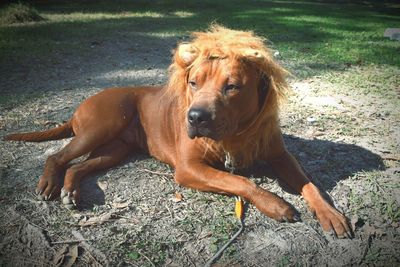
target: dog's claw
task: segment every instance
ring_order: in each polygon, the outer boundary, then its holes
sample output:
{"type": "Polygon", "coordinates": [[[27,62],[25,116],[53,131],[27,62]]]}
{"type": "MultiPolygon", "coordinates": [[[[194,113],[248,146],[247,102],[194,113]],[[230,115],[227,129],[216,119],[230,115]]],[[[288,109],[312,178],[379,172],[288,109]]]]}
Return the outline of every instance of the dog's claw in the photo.
{"type": "Polygon", "coordinates": [[[76,193],[76,190],[72,191],[74,192],[68,192],[63,188],[62,187],[60,196],[62,201],[62,202],[66,208],[71,210],[72,209],[76,208],[77,204],[76,203],[75,197],[76,193]]]}
{"type": "Polygon", "coordinates": [[[347,236],[350,240],[351,239],[354,237],[354,233],[350,231],[351,232],[346,232],[347,234],[347,236]]]}
{"type": "Polygon", "coordinates": [[[65,197],[61,199],[63,200],[62,201],[64,205],[72,204],[72,199],[69,197],[65,197]]]}
{"type": "Polygon", "coordinates": [[[338,239],[338,236],[334,229],[330,229],[332,230],[330,232],[334,239],[338,239]]]}
{"type": "Polygon", "coordinates": [[[66,196],[66,192],[64,188],[61,189],[60,198],[62,199],[66,196]]]}
{"type": "Polygon", "coordinates": [[[302,221],[301,220],[301,218],[299,214],[295,214],[293,217],[293,221],[296,222],[302,221]]]}
{"type": "Polygon", "coordinates": [[[341,238],[347,238],[352,239],[353,237],[353,233],[350,231],[346,230],[341,236],[338,237],[341,238]]]}

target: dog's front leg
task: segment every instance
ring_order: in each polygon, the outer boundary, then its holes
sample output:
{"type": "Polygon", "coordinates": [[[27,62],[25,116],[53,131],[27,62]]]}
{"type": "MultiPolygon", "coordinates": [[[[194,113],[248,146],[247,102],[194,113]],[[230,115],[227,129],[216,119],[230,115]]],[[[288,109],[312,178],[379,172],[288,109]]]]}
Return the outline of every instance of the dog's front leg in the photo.
{"type": "Polygon", "coordinates": [[[182,164],[176,168],[175,179],[177,183],[183,186],[203,191],[240,196],[254,204],[258,209],[266,215],[278,221],[288,221],[293,222],[299,220],[297,213],[291,205],[278,196],[259,187],[247,178],[241,176],[218,170],[206,164],[207,163],[195,162],[197,163],[182,164]]]}
{"type": "Polygon", "coordinates": [[[285,150],[280,156],[268,161],[277,175],[281,179],[293,189],[302,195],[308,204],[311,210],[317,217],[324,231],[333,231],[338,237],[351,237],[352,233],[348,224],[348,220],[325,200],[318,189],[308,178],[304,173],[300,165],[294,157],[290,153],[285,150]]]}

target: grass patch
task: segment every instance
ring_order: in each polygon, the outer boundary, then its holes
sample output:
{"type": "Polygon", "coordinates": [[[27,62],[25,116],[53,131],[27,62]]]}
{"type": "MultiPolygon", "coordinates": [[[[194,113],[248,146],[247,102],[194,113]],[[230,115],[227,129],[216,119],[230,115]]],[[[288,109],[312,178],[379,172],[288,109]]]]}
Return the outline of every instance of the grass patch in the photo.
{"type": "MultiPolygon", "coordinates": [[[[400,66],[400,59],[397,55],[400,43],[383,37],[384,29],[399,24],[400,18],[394,15],[400,7],[380,4],[357,2],[346,2],[274,1],[207,1],[196,2],[175,0],[151,1],[120,1],[116,3],[104,0],[97,2],[49,1],[36,3],[36,7],[48,21],[40,25],[30,26],[0,28],[0,49],[6,53],[12,51],[15,56],[25,57],[29,56],[28,51],[41,56],[49,56],[49,52],[61,49],[68,50],[71,43],[78,43],[89,36],[101,36],[105,38],[112,38],[118,33],[143,32],[154,38],[165,36],[182,36],[192,31],[205,29],[211,22],[216,21],[230,27],[247,30],[252,30],[268,38],[273,49],[279,50],[282,57],[291,71],[301,78],[311,76],[323,72],[335,70],[345,65],[380,64],[400,66]]],[[[24,5],[16,4],[17,10],[23,10],[24,5]]]]}
{"type": "Polygon", "coordinates": [[[15,3],[9,5],[2,10],[0,12],[0,25],[8,25],[12,24],[32,22],[43,21],[44,19],[35,8],[29,5],[21,3],[15,3]]]}
{"type": "Polygon", "coordinates": [[[365,95],[373,94],[383,96],[388,99],[398,99],[400,79],[400,73],[398,68],[393,66],[387,66],[372,65],[368,66],[360,66],[347,69],[339,75],[332,73],[326,73],[325,78],[331,83],[339,85],[338,90],[339,92],[354,95],[355,92],[361,93],[365,95]]]}
{"type": "Polygon", "coordinates": [[[356,175],[351,179],[363,181],[363,187],[354,188],[349,195],[349,201],[353,212],[365,220],[373,215],[377,219],[382,220],[382,222],[398,222],[400,219],[400,210],[395,199],[395,195],[400,186],[398,183],[393,180],[389,179],[379,172],[363,172],[356,175]]]}

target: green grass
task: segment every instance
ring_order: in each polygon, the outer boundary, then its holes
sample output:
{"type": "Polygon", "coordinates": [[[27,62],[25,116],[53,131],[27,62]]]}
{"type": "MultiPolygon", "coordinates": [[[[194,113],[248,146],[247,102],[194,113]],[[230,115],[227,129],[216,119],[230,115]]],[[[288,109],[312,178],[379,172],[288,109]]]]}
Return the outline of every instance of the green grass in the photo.
{"type": "Polygon", "coordinates": [[[395,99],[398,94],[398,86],[400,83],[400,75],[399,68],[395,66],[382,66],[375,64],[377,65],[370,65],[367,67],[360,66],[360,67],[350,69],[343,73],[339,76],[334,73],[327,73],[325,78],[332,83],[339,85],[337,90],[341,93],[354,94],[355,91],[365,94],[372,94],[384,96],[389,99],[395,99]]]}
{"type": "Polygon", "coordinates": [[[48,57],[57,51],[73,52],[82,50],[81,42],[92,37],[109,38],[119,34],[142,33],[153,38],[162,38],[170,36],[182,36],[191,31],[206,29],[211,22],[216,21],[230,27],[254,31],[268,38],[273,49],[279,50],[283,60],[290,62],[289,69],[301,78],[327,71],[337,70],[349,65],[372,64],[400,66],[400,43],[383,37],[383,31],[387,28],[399,25],[400,19],[397,15],[400,10],[400,6],[389,2],[378,3],[365,1],[342,2],[336,3],[329,1],[212,1],[180,1],[165,0],[161,1],[102,1],[78,3],[71,1],[48,1],[34,6],[47,21],[33,24],[0,27],[0,62],[15,58],[22,58],[31,56],[48,57]]]}
{"type": "Polygon", "coordinates": [[[44,18],[43,17],[39,15],[38,11],[34,8],[28,5],[21,3],[16,3],[8,5],[0,11],[0,25],[7,25],[19,23],[35,22],[44,20],[44,18]]]}
{"type": "Polygon", "coordinates": [[[396,203],[394,195],[400,187],[398,183],[386,177],[380,172],[363,172],[355,175],[352,179],[357,180],[362,180],[365,186],[361,188],[356,188],[349,194],[349,200],[352,212],[361,218],[365,219],[369,218],[373,213],[375,216],[379,215],[380,219],[387,222],[396,222],[400,220],[400,209],[396,203]],[[362,189],[365,192],[357,192],[362,189]]]}

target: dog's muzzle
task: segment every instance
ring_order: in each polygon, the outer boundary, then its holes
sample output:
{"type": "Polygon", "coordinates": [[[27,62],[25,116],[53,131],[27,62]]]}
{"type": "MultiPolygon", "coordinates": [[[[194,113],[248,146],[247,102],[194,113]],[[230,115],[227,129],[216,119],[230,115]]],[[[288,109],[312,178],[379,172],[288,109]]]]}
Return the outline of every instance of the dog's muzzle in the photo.
{"type": "Polygon", "coordinates": [[[192,139],[196,137],[208,137],[211,133],[212,131],[210,130],[212,122],[212,116],[211,112],[205,109],[199,108],[191,108],[188,112],[187,116],[188,124],[188,136],[192,139]]]}

